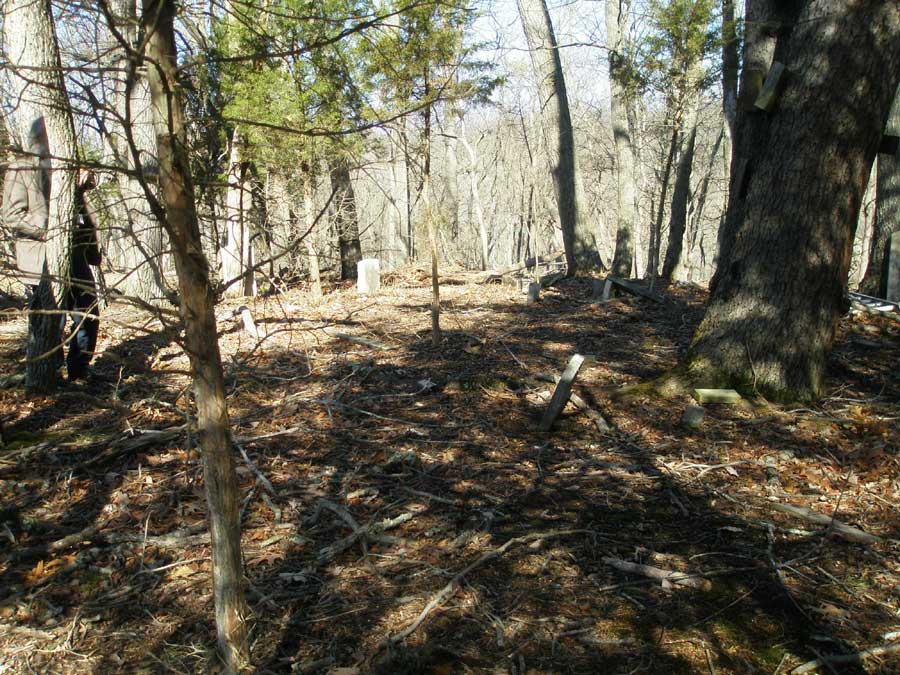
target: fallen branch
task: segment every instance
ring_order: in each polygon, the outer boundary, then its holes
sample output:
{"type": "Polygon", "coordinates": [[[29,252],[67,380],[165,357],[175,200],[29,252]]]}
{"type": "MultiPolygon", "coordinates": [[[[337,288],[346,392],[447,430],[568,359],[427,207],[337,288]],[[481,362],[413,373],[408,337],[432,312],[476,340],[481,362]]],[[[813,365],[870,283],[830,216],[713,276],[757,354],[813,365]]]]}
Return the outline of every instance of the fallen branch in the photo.
{"type": "Polygon", "coordinates": [[[12,560],[17,561],[28,560],[45,556],[50,553],[57,552],[71,547],[85,540],[90,540],[96,536],[100,529],[99,525],[95,524],[43,546],[37,546],[16,550],[12,556],[12,560]]]}
{"type": "Polygon", "coordinates": [[[822,525],[827,527],[843,538],[856,542],[870,544],[881,542],[882,538],[846,524],[836,519],[803,507],[799,507],[787,504],[777,504],[771,504],[771,508],[779,512],[822,525]]]}
{"type": "Polygon", "coordinates": [[[375,341],[341,332],[331,328],[324,328],[323,330],[327,335],[359,344],[375,349],[383,351],[389,351],[395,349],[396,347],[375,341]]]}
{"type": "Polygon", "coordinates": [[[828,656],[823,656],[810,661],[795,668],[791,671],[792,675],[802,675],[816,670],[821,666],[829,666],[839,664],[855,664],[862,665],[863,661],[868,657],[881,656],[900,652],[900,643],[892,644],[874,647],[852,654],[828,656]]]}
{"type": "Polygon", "coordinates": [[[511,539],[500,546],[483,554],[459,572],[440,590],[433,596],[415,619],[404,629],[383,639],[378,648],[386,648],[403,640],[414,632],[425,621],[429,614],[447,601],[458,589],[463,578],[475,569],[487,562],[501,556],[514,546],[525,544],[537,541],[586,532],[583,530],[566,530],[557,532],[535,533],[511,539]]]}
{"type": "Polygon", "coordinates": [[[621,571],[640,575],[660,581],[664,587],[673,586],[685,586],[707,591],[711,589],[712,585],[710,581],[700,576],[673,571],[646,565],[628,562],[617,558],[603,557],[603,562],[621,571]]]}
{"type": "Polygon", "coordinates": [[[242,445],[233,439],[233,443],[239,450],[246,464],[255,475],[260,483],[270,495],[274,497],[277,496],[273,486],[261,471],[250,459],[242,445]]]}

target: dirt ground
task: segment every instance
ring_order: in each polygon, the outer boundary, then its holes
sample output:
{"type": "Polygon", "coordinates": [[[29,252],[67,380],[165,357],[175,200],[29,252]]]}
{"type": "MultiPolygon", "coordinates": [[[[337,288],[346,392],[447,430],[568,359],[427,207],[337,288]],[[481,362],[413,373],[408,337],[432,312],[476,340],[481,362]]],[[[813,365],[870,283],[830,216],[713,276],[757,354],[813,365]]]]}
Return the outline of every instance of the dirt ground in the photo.
{"type": "MultiPolygon", "coordinates": [[[[388,274],[382,294],[368,298],[337,284],[318,302],[302,289],[250,302],[260,339],[248,334],[223,304],[220,330],[243,501],[243,540],[254,659],[260,673],[404,674],[785,673],[822,656],[806,673],[899,673],[900,487],[900,320],[861,314],[842,321],[824,400],[809,406],[776,406],[761,400],[707,406],[697,429],[681,422],[690,395],[620,387],[650,381],[677,363],[702,312],[703,291],[688,286],[669,289],[664,305],[632,297],[591,304],[589,279],[563,280],[530,306],[515,289],[475,284],[476,274],[451,273],[442,284],[444,340],[439,348],[431,347],[428,279],[416,270],[388,274]],[[549,433],[537,425],[553,385],[537,378],[560,373],[574,352],[588,356],[574,390],[612,429],[570,404],[549,433]],[[824,525],[802,516],[811,512],[827,517],[824,525]]],[[[118,304],[105,308],[94,382],[68,385],[56,397],[27,397],[12,377],[0,391],[5,438],[0,461],[0,673],[216,673],[202,470],[189,415],[191,390],[177,331],[148,315],[118,304]]],[[[23,372],[25,320],[12,312],[0,321],[0,368],[7,375],[23,372]]]]}

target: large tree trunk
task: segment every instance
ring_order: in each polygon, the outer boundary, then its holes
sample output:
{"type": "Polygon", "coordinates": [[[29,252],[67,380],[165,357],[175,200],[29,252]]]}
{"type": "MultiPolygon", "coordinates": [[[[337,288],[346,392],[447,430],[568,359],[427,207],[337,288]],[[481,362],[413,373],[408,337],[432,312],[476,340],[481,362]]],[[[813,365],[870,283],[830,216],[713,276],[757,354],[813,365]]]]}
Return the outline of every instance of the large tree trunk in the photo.
{"type": "Polygon", "coordinates": [[[842,306],[856,220],[870,171],[900,76],[900,4],[878,0],[810,0],[799,4],[789,21],[794,27],[782,60],[790,74],[777,108],[770,116],[766,142],[746,153],[755,170],[747,179],[745,205],[727,259],[721,261],[719,278],[688,355],[689,370],[705,385],[729,384],[759,391],[776,399],[808,399],[819,395],[842,306]]]}
{"type": "Polygon", "coordinates": [[[114,242],[118,250],[111,263],[124,274],[116,283],[116,287],[126,294],[150,302],[158,302],[168,296],[162,271],[162,229],[150,211],[139,174],[147,167],[154,174],[157,168],[147,166],[155,155],[155,144],[149,87],[145,77],[141,75],[137,61],[126,52],[136,44],[138,32],[136,0],[113,0],[108,3],[112,25],[108,26],[110,48],[115,56],[111,86],[115,113],[107,130],[116,160],[122,170],[116,176],[122,202],[113,210],[117,221],[113,224],[117,230],[114,242]]]}
{"type": "Polygon", "coordinates": [[[714,289],[724,271],[723,265],[729,259],[736,232],[743,219],[747,195],[747,187],[756,168],[753,159],[760,147],[766,143],[769,126],[772,116],[756,109],[754,105],[764,80],[774,60],[783,60],[793,25],[789,12],[797,2],[784,3],[779,0],[746,0],[745,15],[745,36],[743,50],[743,63],[732,142],[728,205],[725,217],[718,233],[718,253],[716,257],[716,270],[710,282],[710,289],[714,289]]]}
{"type": "Polygon", "coordinates": [[[56,388],[62,317],[52,312],[62,307],[69,289],[71,232],[76,218],[74,165],[76,161],[76,140],[73,121],[64,82],[50,0],[8,0],[3,7],[3,34],[6,57],[17,67],[7,68],[16,106],[12,116],[22,140],[26,139],[34,125],[44,125],[46,133],[41,132],[41,169],[48,172],[50,183],[46,249],[47,266],[39,283],[32,308],[46,313],[30,315],[25,384],[28,390],[38,392],[50,391],[56,388]]]}
{"type": "Polygon", "coordinates": [[[560,56],[550,17],[545,0],[518,0],[519,13],[529,48],[534,73],[537,80],[541,111],[542,129],[550,160],[569,275],[573,275],[580,269],[586,271],[598,266],[599,260],[595,240],[586,216],[587,208],[583,198],[579,201],[579,182],[573,128],[560,56]]]}
{"type": "Polygon", "coordinates": [[[612,273],[620,277],[630,277],[634,255],[634,230],[636,226],[636,194],[633,144],[628,118],[628,93],[623,81],[624,72],[625,32],[629,23],[630,0],[606,0],[606,18],[610,87],[610,121],[613,133],[616,168],[617,202],[617,219],[615,251],[612,264],[612,273]]]}
{"type": "MultiPolygon", "coordinates": [[[[893,154],[880,153],[877,158],[876,203],[875,219],[869,254],[869,259],[864,277],[859,286],[862,293],[886,298],[887,286],[887,266],[889,262],[888,250],[892,233],[900,231],[900,152],[893,154]]],[[[890,135],[900,136],[900,88],[895,95],[887,130],[890,135]]]]}
{"type": "Polygon", "coordinates": [[[359,227],[355,196],[351,180],[349,158],[344,155],[332,158],[330,165],[330,174],[335,206],[335,221],[338,237],[342,280],[353,280],[357,278],[357,265],[361,258],[361,248],[359,236],[359,227]]]}
{"type": "Polygon", "coordinates": [[[242,156],[243,141],[239,129],[235,128],[232,135],[226,202],[226,241],[220,250],[221,267],[223,280],[226,286],[223,294],[234,296],[255,296],[257,289],[254,270],[254,254],[251,239],[251,214],[253,203],[251,187],[251,173],[249,164],[242,156]]]}
{"type": "Polygon", "coordinates": [[[143,30],[147,37],[148,78],[152,95],[154,123],[157,133],[160,173],[160,201],[155,204],[155,210],[171,240],[180,291],[181,312],[185,329],[185,349],[190,359],[200,443],[203,459],[212,555],[213,592],[219,648],[227,671],[231,673],[242,671],[250,665],[247,632],[248,609],[245,602],[240,543],[239,490],[236,476],[214,312],[214,299],[207,260],[203,254],[187,148],[187,137],[178,75],[174,24],[175,0],[143,0],[143,30]]]}

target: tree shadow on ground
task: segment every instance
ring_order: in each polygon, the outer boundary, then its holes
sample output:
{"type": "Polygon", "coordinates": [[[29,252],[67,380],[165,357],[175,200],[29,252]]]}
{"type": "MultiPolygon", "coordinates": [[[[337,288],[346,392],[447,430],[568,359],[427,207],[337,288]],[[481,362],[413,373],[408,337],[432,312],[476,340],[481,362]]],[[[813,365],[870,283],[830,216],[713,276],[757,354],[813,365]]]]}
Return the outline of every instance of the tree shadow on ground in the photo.
{"type": "MultiPolygon", "coordinates": [[[[608,386],[657,375],[672,365],[687,344],[698,299],[673,299],[666,309],[625,299],[602,307],[565,299],[564,292],[534,308],[493,303],[484,322],[465,320],[434,349],[425,332],[397,326],[396,315],[369,317],[362,323],[375,337],[390,330],[403,348],[387,352],[323,343],[315,360],[290,350],[266,349],[234,366],[229,393],[239,443],[275,489],[271,496],[240,459],[245,554],[258,672],[324,672],[337,665],[375,673],[508,673],[697,672],[712,666],[724,672],[773,672],[782,658],[813,658],[815,644],[838,653],[860,647],[841,612],[829,614],[811,600],[815,591],[838,611],[847,604],[839,582],[814,588],[803,576],[822,580],[816,566],[843,580],[833,562],[859,564],[864,548],[810,533],[793,535],[798,526],[745,506],[755,498],[727,471],[704,469],[730,460],[722,448],[748,442],[791,450],[799,465],[823,456],[814,439],[795,427],[773,431],[741,426],[739,413],[710,408],[705,428],[684,430],[678,422],[684,401],[610,400],[608,386]],[[543,404],[527,371],[558,372],[576,349],[598,356],[580,375],[576,390],[619,426],[602,434],[582,416],[566,412],[549,435],[535,429],[543,404]],[[669,588],[611,567],[604,557],[709,575],[709,589],[669,588]],[[390,647],[378,647],[409,625],[438,591],[455,580],[458,585],[409,637],[390,647]],[[397,527],[346,543],[354,532],[347,515],[361,528],[408,513],[410,519],[397,527]],[[537,533],[548,536],[523,542],[460,575],[482,556],[516,538],[537,533]],[[617,340],[632,345],[608,359],[617,340]]],[[[216,671],[207,545],[189,538],[177,546],[124,547],[93,541],[101,551],[94,564],[67,577],[88,588],[70,596],[52,585],[61,618],[101,615],[90,631],[123,647],[91,662],[91,672],[216,671]],[[88,584],[111,568],[116,585],[88,584]]],[[[156,450],[117,458],[83,475],[119,474],[97,505],[124,491],[134,506],[109,529],[164,535],[177,523],[200,523],[203,507],[199,462],[181,438],[156,450]],[[154,481],[137,487],[139,465],[154,481]]],[[[766,466],[741,463],[735,471],[765,485],[766,466]]],[[[870,622],[890,625],[865,601],[858,606],[870,622]]],[[[142,394],[138,377],[125,402],[142,394]]],[[[174,386],[164,394],[172,404],[180,391],[174,386]]],[[[179,419],[168,407],[170,425],[179,419]]]]}

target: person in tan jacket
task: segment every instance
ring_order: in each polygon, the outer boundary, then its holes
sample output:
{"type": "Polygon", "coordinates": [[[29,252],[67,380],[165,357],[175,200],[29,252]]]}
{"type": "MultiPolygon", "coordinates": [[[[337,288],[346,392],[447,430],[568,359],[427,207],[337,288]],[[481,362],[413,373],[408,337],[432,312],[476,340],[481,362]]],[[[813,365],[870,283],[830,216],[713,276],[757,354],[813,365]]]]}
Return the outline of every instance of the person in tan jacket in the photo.
{"type": "Polygon", "coordinates": [[[50,182],[49,169],[49,145],[43,118],[37,118],[29,131],[27,152],[19,153],[9,166],[5,175],[3,190],[3,224],[13,234],[18,278],[34,298],[34,292],[40,281],[46,261],[46,243],[48,232],[50,182]]]}

